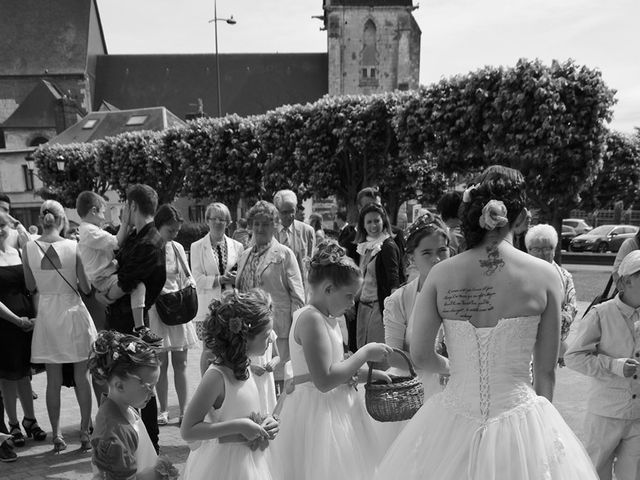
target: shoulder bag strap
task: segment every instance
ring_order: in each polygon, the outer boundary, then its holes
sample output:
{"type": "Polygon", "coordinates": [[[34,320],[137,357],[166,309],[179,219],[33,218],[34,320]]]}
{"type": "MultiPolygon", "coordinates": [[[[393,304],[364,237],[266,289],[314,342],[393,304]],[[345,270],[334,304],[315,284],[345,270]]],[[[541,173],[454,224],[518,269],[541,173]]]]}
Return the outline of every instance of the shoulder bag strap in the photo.
{"type": "Polygon", "coordinates": [[[45,250],[44,250],[37,240],[33,242],[37,245],[49,262],[54,268],[59,275],[65,282],[74,292],[76,295],[80,296],[79,292],[78,291],[64,276],[52,261],[45,250]]]}
{"type": "Polygon", "coordinates": [[[181,266],[187,278],[190,278],[191,276],[187,267],[183,259],[175,245],[175,244],[172,240],[172,246],[177,259],[177,260],[181,266]]]}

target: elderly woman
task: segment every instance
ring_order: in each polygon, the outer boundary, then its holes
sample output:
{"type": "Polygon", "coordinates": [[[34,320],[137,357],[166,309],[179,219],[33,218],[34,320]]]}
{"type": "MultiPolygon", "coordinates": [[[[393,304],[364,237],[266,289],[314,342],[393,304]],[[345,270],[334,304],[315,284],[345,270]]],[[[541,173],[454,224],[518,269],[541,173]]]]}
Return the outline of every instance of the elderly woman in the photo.
{"type": "MultiPolygon", "coordinates": [[[[209,205],[205,212],[205,218],[209,227],[209,232],[206,236],[192,244],[190,250],[190,259],[191,269],[195,280],[198,297],[198,312],[194,320],[199,323],[206,318],[210,301],[220,298],[223,291],[233,287],[235,283],[235,272],[240,255],[244,248],[241,243],[228,237],[225,232],[231,220],[229,209],[222,203],[216,202],[209,205]]],[[[210,357],[208,349],[203,349],[201,360],[201,372],[208,368],[210,357]]]]}
{"type": "Polygon", "coordinates": [[[554,256],[558,242],[558,236],[556,231],[552,226],[545,224],[541,224],[531,227],[527,232],[525,238],[525,243],[528,253],[553,265],[561,278],[564,289],[562,298],[561,313],[562,317],[560,354],[558,362],[560,366],[564,366],[564,361],[563,357],[567,347],[566,339],[570,331],[570,327],[576,316],[577,312],[576,294],[572,276],[567,270],[557,264],[554,260],[554,256]]]}
{"type": "Polygon", "coordinates": [[[289,348],[288,339],[292,321],[293,312],[304,305],[305,297],[301,274],[296,257],[291,249],[280,243],[273,237],[278,220],[278,211],[273,204],[265,201],[259,201],[248,211],[248,221],[252,225],[254,246],[244,251],[240,258],[238,265],[237,284],[238,289],[245,291],[254,288],[261,288],[271,295],[274,313],[274,331],[277,337],[276,345],[280,355],[280,367],[274,372],[276,383],[281,386],[284,379],[282,366],[289,360],[289,348]]]}

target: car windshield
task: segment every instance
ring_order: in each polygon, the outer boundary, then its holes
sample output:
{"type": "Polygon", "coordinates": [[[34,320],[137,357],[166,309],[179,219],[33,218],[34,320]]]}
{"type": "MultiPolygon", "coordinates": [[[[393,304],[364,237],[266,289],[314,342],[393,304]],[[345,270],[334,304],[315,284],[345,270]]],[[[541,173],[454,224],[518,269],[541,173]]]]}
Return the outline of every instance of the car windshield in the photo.
{"type": "Polygon", "coordinates": [[[589,232],[587,233],[590,235],[605,235],[609,233],[612,229],[614,227],[610,226],[605,225],[597,227],[589,232]]]}

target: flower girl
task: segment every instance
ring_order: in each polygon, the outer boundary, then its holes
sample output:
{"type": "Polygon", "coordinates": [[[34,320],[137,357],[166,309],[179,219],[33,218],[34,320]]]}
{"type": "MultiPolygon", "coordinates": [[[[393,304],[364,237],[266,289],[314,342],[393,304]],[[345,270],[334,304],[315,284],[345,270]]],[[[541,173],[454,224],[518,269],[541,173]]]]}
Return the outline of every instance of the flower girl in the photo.
{"type": "Polygon", "coordinates": [[[214,361],[205,373],[185,412],[181,428],[182,438],[191,443],[192,450],[187,461],[183,476],[185,480],[215,479],[268,480],[280,478],[272,470],[268,445],[278,431],[278,423],[272,416],[260,411],[260,398],[258,389],[250,371],[250,356],[263,354],[267,348],[272,328],[272,308],[269,296],[260,290],[252,290],[247,292],[230,291],[225,293],[220,301],[214,300],[210,306],[210,312],[205,324],[205,344],[213,353],[214,361]]]}
{"type": "MultiPolygon", "coordinates": [[[[344,360],[342,336],[336,317],[341,315],[351,306],[362,283],[361,271],[345,254],[344,250],[334,242],[322,242],[310,262],[308,280],[310,291],[310,304],[295,312],[289,341],[294,378],[287,383],[281,418],[281,430],[274,446],[274,453],[282,466],[282,480],[355,480],[371,478],[377,463],[384,453],[362,399],[354,389],[358,377],[366,378],[365,363],[384,361],[391,352],[391,347],[378,343],[369,343],[344,360]]],[[[389,376],[374,369],[374,379],[389,381],[389,376]]]]}

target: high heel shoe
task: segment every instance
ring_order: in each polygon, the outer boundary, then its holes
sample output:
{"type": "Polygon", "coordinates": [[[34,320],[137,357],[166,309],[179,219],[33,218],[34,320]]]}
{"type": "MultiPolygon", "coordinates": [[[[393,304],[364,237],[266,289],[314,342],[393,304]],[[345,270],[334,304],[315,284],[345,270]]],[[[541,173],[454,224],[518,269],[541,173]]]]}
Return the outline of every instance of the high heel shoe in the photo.
{"type": "Polygon", "coordinates": [[[13,424],[9,422],[9,426],[10,430],[9,434],[12,436],[12,442],[15,447],[21,447],[25,445],[25,438],[20,428],[20,424],[18,423],[13,424]]]}
{"type": "Polygon", "coordinates": [[[83,451],[88,451],[92,450],[92,447],[89,433],[85,431],[81,431],[80,437],[81,445],[80,449],[83,451]]]}
{"type": "Polygon", "coordinates": [[[32,437],[36,441],[43,441],[47,438],[47,433],[43,431],[36,421],[36,419],[24,417],[22,421],[22,425],[26,433],[28,438],[32,437]]]}
{"type": "Polygon", "coordinates": [[[67,445],[62,436],[59,435],[54,437],[53,442],[53,446],[54,452],[59,454],[62,451],[67,449],[67,445]]]}

